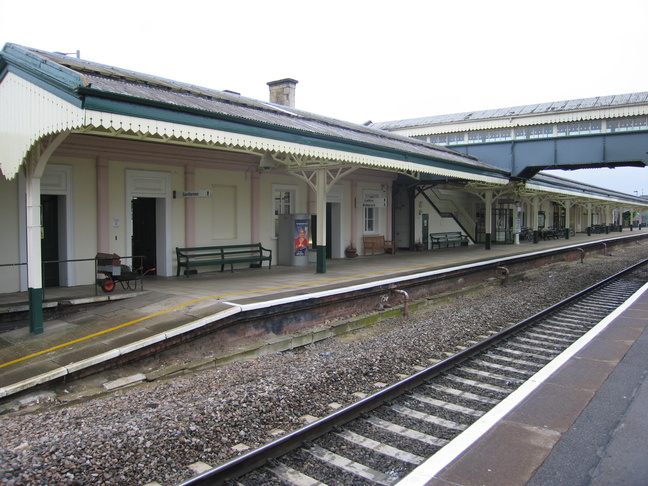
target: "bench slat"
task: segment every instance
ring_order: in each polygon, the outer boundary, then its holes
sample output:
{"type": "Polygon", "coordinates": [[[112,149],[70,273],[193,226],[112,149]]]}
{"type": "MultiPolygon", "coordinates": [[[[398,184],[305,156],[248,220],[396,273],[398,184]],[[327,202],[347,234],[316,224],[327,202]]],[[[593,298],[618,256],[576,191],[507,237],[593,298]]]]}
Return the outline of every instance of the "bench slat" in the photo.
{"type": "Polygon", "coordinates": [[[376,235],[374,236],[363,236],[363,255],[366,256],[368,250],[371,250],[372,257],[374,255],[376,249],[381,249],[385,250],[390,249],[393,256],[396,253],[395,242],[390,240],[385,240],[384,236],[380,235],[376,235]]]}
{"type": "Polygon", "coordinates": [[[440,250],[441,244],[444,243],[446,248],[447,248],[451,242],[454,248],[457,242],[464,246],[468,246],[468,236],[463,234],[460,232],[442,232],[438,233],[431,233],[430,237],[432,241],[432,250],[436,244],[440,250]]]}
{"type": "Polygon", "coordinates": [[[258,262],[260,266],[263,261],[268,261],[271,269],[272,259],[272,250],[264,248],[260,243],[254,244],[226,245],[222,246],[202,247],[182,248],[176,247],[177,261],[177,276],[179,276],[181,267],[186,268],[186,274],[188,279],[191,267],[204,266],[214,266],[221,265],[221,273],[226,265],[230,265],[232,273],[234,264],[239,263],[254,263],[258,262]]]}

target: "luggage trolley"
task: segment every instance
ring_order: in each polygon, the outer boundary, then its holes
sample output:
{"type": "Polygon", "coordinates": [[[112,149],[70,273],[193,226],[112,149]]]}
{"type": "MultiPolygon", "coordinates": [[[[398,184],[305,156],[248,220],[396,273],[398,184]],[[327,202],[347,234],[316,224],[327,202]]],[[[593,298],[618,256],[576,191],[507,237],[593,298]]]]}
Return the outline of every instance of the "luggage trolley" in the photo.
{"type": "Polygon", "coordinates": [[[112,292],[115,288],[116,282],[120,282],[123,289],[128,289],[134,292],[137,288],[137,282],[140,281],[140,286],[143,290],[142,282],[142,278],[147,272],[156,270],[153,268],[143,272],[143,257],[131,257],[134,258],[140,258],[140,267],[133,271],[130,266],[121,264],[121,257],[116,254],[97,253],[96,257],[97,267],[97,276],[96,283],[106,293],[112,292]]]}

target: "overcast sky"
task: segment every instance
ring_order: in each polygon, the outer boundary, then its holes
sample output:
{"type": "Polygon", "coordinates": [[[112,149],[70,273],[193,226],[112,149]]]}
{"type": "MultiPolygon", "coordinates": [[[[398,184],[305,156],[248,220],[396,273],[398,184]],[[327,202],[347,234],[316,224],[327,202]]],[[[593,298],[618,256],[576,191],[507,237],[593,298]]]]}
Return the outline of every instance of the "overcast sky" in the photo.
{"type": "MultiPolygon", "coordinates": [[[[0,40],[45,50],[80,54],[83,59],[212,88],[235,91],[252,98],[268,100],[267,82],[288,77],[297,79],[296,108],[357,123],[383,121],[607,95],[647,91],[648,65],[645,59],[648,0],[546,0],[538,3],[519,0],[441,0],[387,1],[377,0],[277,1],[262,0],[104,3],[42,0],[4,1],[0,21],[0,40]]],[[[648,194],[648,169],[632,170],[630,177],[619,171],[591,170],[556,174],[628,193],[648,194]]]]}

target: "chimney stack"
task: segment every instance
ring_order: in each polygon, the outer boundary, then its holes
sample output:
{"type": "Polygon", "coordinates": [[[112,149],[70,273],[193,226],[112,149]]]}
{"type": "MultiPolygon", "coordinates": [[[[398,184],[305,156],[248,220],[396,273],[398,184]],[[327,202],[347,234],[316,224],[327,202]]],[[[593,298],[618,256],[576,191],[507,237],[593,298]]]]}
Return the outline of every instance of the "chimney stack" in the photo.
{"type": "Polygon", "coordinates": [[[294,108],[295,106],[295,96],[297,80],[289,78],[279,80],[270,82],[267,83],[270,91],[270,102],[294,108]]]}

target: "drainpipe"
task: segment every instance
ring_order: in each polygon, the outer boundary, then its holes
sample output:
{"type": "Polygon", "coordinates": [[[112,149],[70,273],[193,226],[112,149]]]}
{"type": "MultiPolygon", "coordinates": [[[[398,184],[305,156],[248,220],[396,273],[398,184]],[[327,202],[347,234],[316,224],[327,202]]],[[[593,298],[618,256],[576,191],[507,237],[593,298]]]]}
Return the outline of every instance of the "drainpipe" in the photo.
{"type": "Polygon", "coordinates": [[[581,248],[577,248],[577,250],[581,252],[581,264],[584,263],[584,259],[585,253],[583,249],[581,248]]]}
{"type": "Polygon", "coordinates": [[[508,283],[509,275],[509,271],[506,267],[500,266],[496,268],[498,269],[496,270],[501,270],[503,275],[505,276],[503,281],[502,285],[507,285],[508,283]]]}
{"type": "Polygon", "coordinates": [[[396,293],[401,294],[404,296],[404,310],[403,312],[405,317],[407,317],[409,312],[408,306],[409,302],[409,296],[407,292],[403,290],[397,289],[392,289],[392,292],[396,293]]]}

